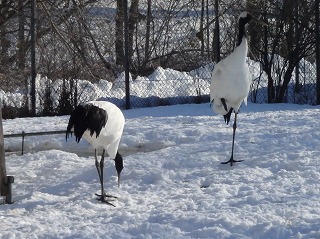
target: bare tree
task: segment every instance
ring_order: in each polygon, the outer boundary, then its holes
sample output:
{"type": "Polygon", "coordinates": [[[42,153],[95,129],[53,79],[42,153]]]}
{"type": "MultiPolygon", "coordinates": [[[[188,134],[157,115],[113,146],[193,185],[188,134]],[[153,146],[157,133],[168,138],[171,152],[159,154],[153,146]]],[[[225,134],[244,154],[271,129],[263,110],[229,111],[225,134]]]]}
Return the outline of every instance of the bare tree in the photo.
{"type": "Polygon", "coordinates": [[[146,25],[146,31],[145,35],[146,35],[145,49],[144,58],[147,59],[149,58],[150,49],[150,32],[152,17],[151,9],[152,7],[152,2],[153,1],[149,0],[147,2],[147,8],[146,25]]]}
{"type": "Polygon", "coordinates": [[[128,28],[128,38],[129,44],[128,42],[129,48],[129,60],[130,62],[134,51],[133,40],[134,42],[134,36],[136,28],[137,22],[138,24],[140,14],[139,13],[139,0],[132,0],[131,3],[130,9],[129,9],[128,28]]]}
{"type": "Polygon", "coordinates": [[[215,19],[214,36],[213,46],[214,52],[214,58],[215,62],[219,62],[220,60],[220,31],[219,12],[219,0],[215,0],[215,6],[214,4],[215,14],[215,19]]]}
{"type": "Polygon", "coordinates": [[[18,18],[19,18],[18,40],[17,44],[18,50],[18,58],[17,56],[18,61],[17,65],[20,70],[24,70],[26,62],[26,51],[25,46],[26,48],[25,29],[25,24],[26,20],[25,11],[23,8],[24,0],[19,0],[18,4],[19,14],[18,18]]]}
{"type": "Polygon", "coordinates": [[[312,30],[312,16],[314,16],[312,5],[312,1],[292,1],[286,0],[282,2],[264,1],[251,1],[251,7],[256,14],[263,16],[264,21],[269,23],[265,26],[262,34],[258,31],[252,31],[250,35],[251,48],[255,56],[259,55],[263,68],[267,75],[268,79],[268,102],[284,102],[289,83],[291,80],[293,72],[300,60],[313,54],[314,42],[314,34],[312,30]],[[299,6],[299,14],[296,15],[295,8],[299,6]]]}
{"type": "Polygon", "coordinates": [[[123,0],[117,0],[116,16],[115,21],[115,36],[116,38],[115,43],[116,63],[116,64],[121,65],[125,64],[124,63],[124,41],[123,37],[124,33],[124,25],[123,0]]]}

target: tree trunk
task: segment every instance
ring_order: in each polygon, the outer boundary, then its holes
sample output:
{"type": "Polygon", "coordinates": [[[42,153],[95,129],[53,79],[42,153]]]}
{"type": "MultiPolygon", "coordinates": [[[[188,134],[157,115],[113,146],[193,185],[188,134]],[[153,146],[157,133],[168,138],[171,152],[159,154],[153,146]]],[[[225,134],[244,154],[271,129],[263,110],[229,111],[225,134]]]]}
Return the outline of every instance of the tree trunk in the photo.
{"type": "MultiPolygon", "coordinates": [[[[274,101],[275,95],[275,90],[272,76],[271,75],[271,66],[272,62],[269,63],[269,59],[268,44],[268,30],[266,26],[264,27],[263,36],[263,57],[262,55],[263,61],[263,69],[266,73],[268,78],[267,87],[267,101],[268,103],[272,103],[274,101]]],[[[264,21],[267,22],[267,13],[265,10],[264,15],[264,21]]]]}
{"type": "Polygon", "coordinates": [[[285,93],[288,87],[288,85],[291,79],[295,64],[291,63],[289,63],[289,65],[286,71],[285,72],[282,85],[281,85],[278,96],[276,102],[279,103],[283,103],[284,101],[284,99],[285,93]]]}
{"type": "Polygon", "coordinates": [[[133,45],[134,31],[138,21],[139,13],[139,0],[132,0],[131,5],[129,10],[128,29],[128,37],[129,57],[128,55],[130,63],[131,61],[131,59],[133,55],[134,49],[133,45]]]}
{"type": "MultiPolygon", "coordinates": [[[[201,3],[201,11],[200,24],[199,28],[200,26],[200,32],[202,31],[204,24],[204,5],[205,7],[204,1],[206,0],[202,0],[201,3]]],[[[201,55],[203,58],[204,54],[204,42],[203,35],[202,33],[202,37],[199,38],[199,39],[201,43],[201,55]]],[[[199,36],[201,36],[200,34],[199,36]]]]}
{"type": "Polygon", "coordinates": [[[315,0],[315,13],[316,27],[315,31],[316,39],[316,65],[317,79],[316,83],[317,95],[317,105],[319,105],[320,103],[320,27],[319,10],[320,0],[315,0]]]}
{"type": "MultiPolygon", "coordinates": [[[[10,44],[10,43],[6,37],[6,24],[2,24],[0,27],[0,42],[1,54],[0,59],[1,67],[7,65],[9,56],[8,57],[8,52],[10,44]]],[[[0,8],[0,16],[2,16],[5,20],[7,14],[6,10],[0,8]]],[[[9,3],[8,2],[7,0],[2,0],[2,5],[5,6],[9,3]]]]}
{"type": "Polygon", "coordinates": [[[25,68],[26,60],[26,43],[24,33],[25,35],[25,24],[26,18],[24,13],[23,4],[24,0],[19,0],[19,7],[18,5],[19,13],[19,17],[18,15],[19,21],[18,40],[17,46],[18,48],[18,54],[17,65],[20,70],[22,70],[25,68]]]}
{"type": "Polygon", "coordinates": [[[30,91],[31,99],[31,115],[34,116],[36,115],[36,67],[36,55],[35,57],[36,51],[36,4],[36,0],[31,0],[31,22],[30,26],[31,50],[31,57],[30,55],[31,63],[31,93],[30,91]]]}
{"type": "Polygon", "coordinates": [[[146,21],[146,35],[145,52],[145,60],[146,62],[148,58],[149,60],[149,55],[150,55],[149,51],[151,50],[149,50],[150,40],[150,35],[151,21],[152,17],[151,10],[151,4],[152,6],[151,0],[148,0],[147,16],[146,21]]]}
{"type": "Polygon", "coordinates": [[[219,0],[215,0],[215,20],[214,37],[214,59],[216,63],[220,61],[220,31],[219,14],[219,0]]]}
{"type": "Polygon", "coordinates": [[[123,0],[117,0],[117,6],[115,22],[115,32],[116,38],[115,43],[116,63],[118,65],[123,65],[124,63],[124,46],[123,39],[124,25],[123,27],[124,21],[123,4],[123,0]]]}
{"type": "MultiPolygon", "coordinates": [[[[295,45],[297,46],[299,43],[298,27],[298,23],[297,23],[299,16],[299,7],[298,0],[295,0],[295,7],[294,5],[295,11],[295,17],[296,21],[292,24],[294,24],[295,40],[295,45]]],[[[300,82],[299,65],[299,61],[295,67],[295,93],[299,93],[300,91],[300,82]]]]}

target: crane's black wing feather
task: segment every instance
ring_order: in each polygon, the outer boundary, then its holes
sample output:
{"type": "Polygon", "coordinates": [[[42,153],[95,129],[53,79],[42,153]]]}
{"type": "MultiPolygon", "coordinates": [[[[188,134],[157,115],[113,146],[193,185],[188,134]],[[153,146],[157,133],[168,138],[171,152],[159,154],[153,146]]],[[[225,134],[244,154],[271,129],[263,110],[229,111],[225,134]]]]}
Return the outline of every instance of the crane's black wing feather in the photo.
{"type": "Polygon", "coordinates": [[[93,105],[92,105],[88,113],[87,117],[88,121],[88,125],[87,128],[90,132],[91,137],[94,133],[96,133],[96,137],[98,137],[103,127],[105,127],[108,117],[107,113],[105,110],[93,105]]]}
{"type": "Polygon", "coordinates": [[[103,127],[105,127],[108,117],[107,112],[103,109],[96,106],[92,104],[79,104],[71,114],[68,124],[66,134],[66,141],[70,135],[68,134],[72,135],[72,128],[74,129],[74,133],[76,138],[76,142],[79,142],[83,135],[86,130],[89,130],[91,137],[95,132],[97,137],[98,137],[103,127]]]}

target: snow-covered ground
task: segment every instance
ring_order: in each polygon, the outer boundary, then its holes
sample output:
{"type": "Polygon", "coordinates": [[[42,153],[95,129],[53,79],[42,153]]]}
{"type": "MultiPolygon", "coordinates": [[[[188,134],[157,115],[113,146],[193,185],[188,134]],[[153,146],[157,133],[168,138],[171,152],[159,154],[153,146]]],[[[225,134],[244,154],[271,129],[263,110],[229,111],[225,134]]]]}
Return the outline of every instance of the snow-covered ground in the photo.
{"type": "MultiPolygon", "coordinates": [[[[320,107],[301,105],[281,104],[265,105],[251,104],[242,108],[239,117],[235,148],[235,159],[245,160],[232,166],[219,164],[229,159],[231,150],[232,126],[225,125],[222,117],[213,113],[208,104],[195,104],[136,109],[125,111],[126,124],[119,152],[124,155],[125,165],[122,175],[121,187],[117,188],[117,179],[113,161],[106,162],[105,173],[106,191],[119,197],[113,202],[117,207],[108,206],[97,201],[95,194],[100,190],[92,149],[84,140],[77,145],[73,137],[67,143],[64,135],[55,135],[26,137],[25,147],[27,152],[22,156],[17,153],[7,153],[6,160],[8,174],[15,177],[13,188],[15,202],[11,205],[0,205],[0,238],[167,238],[274,238],[320,238],[320,107]]],[[[62,130],[66,129],[68,116],[58,117],[24,118],[3,121],[4,134],[19,133],[23,130],[27,132],[62,130]]],[[[15,152],[21,148],[21,138],[6,138],[5,143],[6,150],[15,152]]]]}

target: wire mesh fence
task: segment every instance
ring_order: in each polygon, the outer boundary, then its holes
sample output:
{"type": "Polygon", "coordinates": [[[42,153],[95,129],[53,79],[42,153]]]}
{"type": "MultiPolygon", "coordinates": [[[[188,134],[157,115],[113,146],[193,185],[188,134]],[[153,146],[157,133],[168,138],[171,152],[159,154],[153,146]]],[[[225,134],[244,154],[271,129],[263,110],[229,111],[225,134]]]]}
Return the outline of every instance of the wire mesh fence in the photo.
{"type": "MultiPolygon", "coordinates": [[[[167,70],[159,67],[151,74],[145,77],[130,78],[129,84],[130,100],[130,108],[150,107],[179,104],[209,102],[209,89],[211,77],[211,73],[214,67],[213,62],[190,72],[182,72],[168,68],[167,70]]],[[[52,80],[45,77],[38,76],[36,80],[36,93],[37,111],[38,115],[46,115],[69,114],[75,105],[84,102],[95,100],[106,100],[112,102],[117,105],[122,109],[126,108],[126,89],[124,73],[122,73],[113,83],[106,80],[100,80],[93,82],[85,80],[52,80]]],[[[304,61],[299,64],[298,78],[294,73],[288,86],[285,97],[285,103],[312,104],[316,104],[316,82],[315,65],[304,61]]],[[[248,99],[251,103],[268,103],[268,84],[266,74],[260,69],[259,64],[249,61],[250,69],[252,76],[252,84],[248,99]]],[[[12,92],[8,91],[2,95],[5,107],[23,107],[22,103],[29,99],[27,94],[20,93],[18,90],[12,92]]]]}

